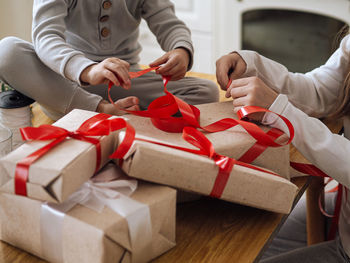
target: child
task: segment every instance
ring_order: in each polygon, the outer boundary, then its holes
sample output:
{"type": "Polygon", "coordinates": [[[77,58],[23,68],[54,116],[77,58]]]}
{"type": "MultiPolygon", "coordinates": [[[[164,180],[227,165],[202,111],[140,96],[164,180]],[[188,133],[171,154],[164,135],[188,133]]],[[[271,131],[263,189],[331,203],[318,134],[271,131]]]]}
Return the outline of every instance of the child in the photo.
{"type": "MultiPolygon", "coordinates": [[[[236,111],[243,106],[252,105],[263,107],[269,109],[286,117],[291,121],[295,129],[294,145],[308,160],[344,186],[346,191],[350,186],[350,164],[349,160],[350,150],[350,61],[350,36],[348,35],[342,41],[339,48],[329,59],[326,64],[306,74],[291,73],[283,66],[252,51],[242,51],[229,54],[222,57],[217,61],[217,80],[224,90],[230,78],[234,79],[225,96],[233,98],[233,106],[236,111]],[[335,117],[344,117],[344,137],[333,133],[317,118],[331,115],[335,117]]],[[[308,247],[304,247],[263,260],[263,262],[281,262],[285,263],[294,262],[350,262],[350,194],[343,195],[339,226],[339,237],[335,240],[308,247]]],[[[282,229],[283,234],[290,233],[288,237],[278,236],[280,243],[273,246],[288,246],[293,249],[295,244],[300,242],[300,237],[306,237],[305,210],[301,211],[306,205],[300,205],[295,208],[282,229]],[[300,213],[304,218],[303,222],[300,221],[300,213]]],[[[287,132],[285,127],[274,116],[266,114],[258,117],[262,122],[287,132]]]]}
{"type": "Polygon", "coordinates": [[[138,103],[143,109],[153,100],[162,95],[162,79],[160,75],[167,75],[178,81],[169,83],[168,90],[191,104],[197,104],[218,101],[218,91],[215,83],[205,80],[190,78],[183,78],[187,70],[191,68],[193,61],[193,49],[189,29],[175,16],[173,4],[168,0],[88,0],[84,1],[70,0],[34,0],[32,33],[33,45],[20,39],[12,37],[3,39],[0,43],[0,79],[22,93],[34,99],[42,105],[51,118],[56,119],[75,108],[117,114],[122,113],[106,101],[107,89],[107,82],[112,81],[117,87],[112,88],[112,96],[114,100],[126,98],[116,103],[120,108],[138,109],[138,103]],[[146,20],[151,30],[155,34],[160,45],[167,52],[160,58],[151,63],[150,66],[160,66],[156,73],[153,72],[131,81],[127,72],[140,70],[138,64],[141,47],[138,42],[139,25],[142,18],[146,20]]]}

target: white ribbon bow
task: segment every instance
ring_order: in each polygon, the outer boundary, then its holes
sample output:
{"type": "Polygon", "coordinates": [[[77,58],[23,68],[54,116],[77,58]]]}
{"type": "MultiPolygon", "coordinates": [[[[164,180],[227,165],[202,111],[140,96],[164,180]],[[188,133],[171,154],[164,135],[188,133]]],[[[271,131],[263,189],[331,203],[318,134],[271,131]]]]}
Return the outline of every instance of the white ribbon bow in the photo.
{"type": "Polygon", "coordinates": [[[68,200],[61,204],[52,204],[44,203],[41,208],[41,240],[43,256],[51,262],[64,262],[62,246],[62,241],[63,221],[65,214],[76,205],[80,204],[97,212],[101,213],[105,206],[127,219],[129,228],[129,232],[131,240],[132,262],[145,262],[149,260],[145,255],[149,255],[151,250],[152,232],[151,221],[149,207],[128,197],[137,189],[137,180],[114,180],[109,182],[97,183],[89,180],[77,191],[70,196],[68,200]]]}

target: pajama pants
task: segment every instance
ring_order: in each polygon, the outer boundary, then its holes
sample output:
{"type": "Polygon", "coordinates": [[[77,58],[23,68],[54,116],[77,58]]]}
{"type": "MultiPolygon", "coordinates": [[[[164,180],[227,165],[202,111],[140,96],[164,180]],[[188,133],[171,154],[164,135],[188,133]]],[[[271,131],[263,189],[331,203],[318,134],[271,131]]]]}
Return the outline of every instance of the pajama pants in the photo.
{"type": "MultiPolygon", "coordinates": [[[[316,263],[320,262],[329,263],[346,263],[350,261],[344,250],[339,237],[332,241],[323,242],[312,246],[307,246],[306,221],[306,202],[305,198],[302,198],[293,210],[275,238],[273,240],[271,244],[263,255],[260,263],[316,263]]],[[[336,195],[335,193],[330,193],[325,195],[326,212],[333,215],[336,195]]],[[[327,226],[324,233],[328,233],[331,223],[331,219],[327,219],[327,226]]]]}
{"type": "MultiPolygon", "coordinates": [[[[0,40],[0,80],[25,95],[34,99],[40,104],[47,115],[55,120],[61,117],[76,108],[86,110],[95,111],[98,105],[102,99],[107,99],[107,85],[101,85],[82,87],[76,83],[66,79],[49,68],[38,58],[31,43],[22,40],[14,37],[8,37],[0,40]]],[[[214,82],[203,79],[186,77],[178,81],[171,81],[167,87],[170,92],[187,102],[191,104],[200,104],[218,101],[219,97],[218,87],[214,82]]],[[[140,108],[146,109],[150,102],[159,97],[164,95],[162,77],[152,72],[132,80],[130,91],[119,87],[113,87],[111,91],[111,96],[114,101],[129,96],[135,96],[139,98],[140,102],[140,108]]],[[[139,65],[131,65],[130,70],[135,71],[139,70],[139,65]]]]}

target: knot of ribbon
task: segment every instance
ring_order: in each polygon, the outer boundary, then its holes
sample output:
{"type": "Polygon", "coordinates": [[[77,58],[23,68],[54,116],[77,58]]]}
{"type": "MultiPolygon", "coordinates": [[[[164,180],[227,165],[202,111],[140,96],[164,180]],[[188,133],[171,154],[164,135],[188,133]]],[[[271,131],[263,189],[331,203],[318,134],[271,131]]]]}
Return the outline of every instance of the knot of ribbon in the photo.
{"type": "Polygon", "coordinates": [[[105,206],[109,206],[109,202],[115,199],[121,198],[126,196],[130,196],[137,188],[137,180],[133,179],[124,180],[122,179],[105,182],[95,182],[91,180],[86,182],[64,202],[60,204],[50,204],[50,206],[55,208],[63,212],[67,212],[72,209],[75,205],[80,204],[86,207],[99,213],[101,213],[105,206]]]}
{"type": "Polygon", "coordinates": [[[75,131],[69,131],[60,127],[49,125],[42,125],[39,127],[31,127],[21,128],[20,130],[23,140],[28,141],[36,140],[43,141],[52,140],[50,143],[39,149],[18,162],[16,166],[15,175],[15,194],[20,195],[27,196],[27,190],[26,183],[28,180],[30,166],[41,157],[58,144],[64,141],[67,137],[91,143],[96,146],[96,166],[95,171],[99,170],[101,163],[101,147],[99,139],[91,137],[94,136],[100,136],[109,135],[111,132],[126,128],[126,136],[115,152],[109,157],[114,158],[122,158],[130,148],[135,136],[135,131],[133,127],[127,123],[124,119],[120,118],[109,119],[111,115],[100,113],[88,119],[75,131]]]}
{"type": "MultiPolygon", "coordinates": [[[[163,76],[164,90],[165,95],[158,98],[151,102],[147,110],[143,111],[124,111],[137,116],[150,118],[154,126],[161,130],[168,132],[181,133],[185,127],[191,127],[198,128],[211,133],[227,130],[237,125],[241,125],[249,134],[257,140],[257,144],[267,147],[278,147],[289,144],[292,140],[294,136],[294,130],[292,125],[289,120],[282,116],[265,109],[259,107],[251,106],[244,107],[238,114],[239,120],[231,118],[226,118],[205,126],[201,126],[199,122],[200,114],[200,110],[196,107],[187,103],[169,92],[167,89],[167,85],[170,79],[168,76],[163,76]],[[288,127],[290,135],[288,142],[281,144],[275,142],[276,137],[271,136],[271,132],[266,134],[260,127],[253,123],[243,120],[250,114],[255,113],[256,112],[267,112],[278,115],[288,127]],[[181,117],[173,116],[180,113],[181,117]]],[[[130,78],[136,78],[158,68],[159,67],[153,67],[137,72],[130,72],[129,74],[130,78]]],[[[114,104],[110,94],[113,83],[110,81],[108,88],[108,93],[109,101],[114,104]]],[[[277,134],[282,135],[283,133],[274,132],[277,134]]]]}

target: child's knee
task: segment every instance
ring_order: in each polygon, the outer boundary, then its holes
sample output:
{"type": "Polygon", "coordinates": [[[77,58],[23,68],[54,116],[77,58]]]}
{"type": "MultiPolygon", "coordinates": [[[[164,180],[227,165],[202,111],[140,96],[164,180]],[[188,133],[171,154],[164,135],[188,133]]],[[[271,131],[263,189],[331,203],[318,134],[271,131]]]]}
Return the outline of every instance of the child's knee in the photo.
{"type": "Polygon", "coordinates": [[[202,99],[205,100],[203,103],[218,102],[219,100],[219,89],[217,84],[210,80],[207,80],[203,79],[201,84],[199,93],[202,99]]]}
{"type": "Polygon", "coordinates": [[[16,64],[19,60],[21,56],[21,50],[20,46],[23,41],[18,38],[14,37],[5,37],[7,38],[3,38],[0,42],[0,78],[1,78],[5,77],[3,75],[7,72],[13,72],[13,68],[18,70],[16,64]]]}

